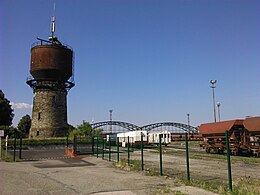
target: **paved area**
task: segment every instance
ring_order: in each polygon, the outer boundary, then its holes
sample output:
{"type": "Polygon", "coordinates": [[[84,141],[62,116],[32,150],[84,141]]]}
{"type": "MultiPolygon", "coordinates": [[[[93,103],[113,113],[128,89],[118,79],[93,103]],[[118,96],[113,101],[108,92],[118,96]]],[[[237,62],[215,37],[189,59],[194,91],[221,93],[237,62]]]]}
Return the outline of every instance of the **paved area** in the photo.
{"type": "MultiPolygon", "coordinates": [[[[63,146],[58,146],[56,147],[35,147],[27,149],[23,149],[22,152],[22,158],[24,161],[29,160],[29,161],[33,160],[44,159],[54,159],[63,158],[67,158],[65,154],[65,147],[63,146]]],[[[16,156],[18,160],[19,153],[19,150],[17,148],[16,152],[16,156]]],[[[13,150],[8,150],[8,152],[12,157],[13,155],[13,150]]]]}
{"type": "Polygon", "coordinates": [[[0,190],[0,195],[33,194],[31,195],[46,194],[61,195],[72,194],[84,194],[107,195],[115,195],[152,194],[164,194],[168,192],[167,189],[171,189],[172,195],[174,191],[182,192],[186,194],[190,194],[213,195],[213,193],[191,187],[182,186],[170,178],[153,176],[145,176],[144,174],[136,172],[130,172],[113,167],[112,163],[101,159],[102,158],[88,157],[90,158],[78,159],[67,159],[45,160],[25,162],[8,163],[4,162],[0,162],[0,181],[1,185],[0,190]]]}

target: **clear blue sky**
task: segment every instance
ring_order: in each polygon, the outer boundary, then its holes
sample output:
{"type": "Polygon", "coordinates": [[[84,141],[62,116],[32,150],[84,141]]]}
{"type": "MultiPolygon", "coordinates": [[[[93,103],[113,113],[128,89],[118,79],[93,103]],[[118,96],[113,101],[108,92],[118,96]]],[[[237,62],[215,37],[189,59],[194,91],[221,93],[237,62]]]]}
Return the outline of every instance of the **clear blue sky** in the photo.
{"type": "MultiPolygon", "coordinates": [[[[213,114],[212,95],[209,80],[217,79],[216,90],[216,100],[221,103],[221,119],[226,120],[260,115],[260,0],[79,0],[75,1],[63,0],[56,0],[56,34],[61,41],[71,46],[75,52],[75,78],[76,86],[68,93],[68,122],[73,125],[78,125],[84,120],[89,121],[93,119],[97,122],[109,119],[109,109],[113,109],[113,119],[143,125],[155,122],[169,121],[187,123],[187,113],[190,113],[191,124],[196,126],[202,123],[213,121],[213,114]]],[[[50,20],[53,13],[53,0],[0,0],[0,87],[10,101],[15,103],[15,117],[13,122],[15,126],[24,114],[31,114],[31,109],[27,104],[31,105],[33,100],[33,92],[25,82],[29,75],[30,53],[31,44],[36,41],[36,37],[47,38],[50,33],[50,20]],[[25,103],[20,109],[17,103],[25,103]]]]}

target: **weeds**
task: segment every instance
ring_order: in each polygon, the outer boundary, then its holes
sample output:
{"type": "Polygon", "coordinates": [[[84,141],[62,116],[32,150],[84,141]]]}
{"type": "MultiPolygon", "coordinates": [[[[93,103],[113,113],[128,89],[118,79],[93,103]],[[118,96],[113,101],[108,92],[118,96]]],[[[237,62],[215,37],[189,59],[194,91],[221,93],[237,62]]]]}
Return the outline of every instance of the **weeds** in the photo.
{"type": "Polygon", "coordinates": [[[7,153],[5,149],[4,151],[2,147],[1,150],[2,148],[1,155],[1,160],[7,162],[13,162],[13,155],[11,155],[8,151],[7,153]]]}
{"type": "Polygon", "coordinates": [[[147,168],[145,171],[145,175],[148,176],[159,176],[159,172],[155,170],[147,168]]]}
{"type": "Polygon", "coordinates": [[[186,195],[186,194],[179,191],[174,191],[174,195],[186,195]]]}
{"type": "Polygon", "coordinates": [[[260,158],[256,158],[252,157],[248,158],[250,157],[241,157],[237,156],[232,158],[234,158],[234,160],[239,161],[240,161],[246,165],[250,165],[253,166],[257,164],[260,164],[260,158]]]}
{"type": "Polygon", "coordinates": [[[128,163],[126,159],[120,159],[122,160],[118,162],[114,162],[113,165],[120,168],[130,171],[141,171],[141,162],[138,160],[132,160],[131,159],[130,164],[128,167],[128,163]]]}
{"type": "Polygon", "coordinates": [[[188,185],[201,188],[212,192],[219,193],[219,188],[220,186],[223,187],[223,184],[225,189],[225,185],[223,183],[213,182],[215,183],[211,182],[203,181],[196,180],[192,180],[188,181],[185,179],[184,181],[182,178],[182,182],[186,184],[184,185],[188,185]]]}
{"type": "Polygon", "coordinates": [[[242,177],[235,181],[233,187],[233,191],[225,194],[238,195],[255,195],[260,194],[260,181],[255,179],[251,179],[250,177],[242,177]]]}
{"type": "Polygon", "coordinates": [[[210,191],[223,195],[256,195],[260,194],[260,181],[255,179],[251,179],[250,177],[242,177],[238,179],[233,183],[233,189],[232,193],[229,189],[227,184],[219,182],[208,182],[196,180],[192,180],[188,182],[188,181],[183,178],[179,178],[183,184],[197,187],[210,191]]]}
{"type": "Polygon", "coordinates": [[[185,194],[179,191],[172,191],[169,187],[165,186],[166,187],[162,187],[158,189],[154,192],[151,194],[158,195],[164,194],[177,195],[185,195],[185,194]]]}

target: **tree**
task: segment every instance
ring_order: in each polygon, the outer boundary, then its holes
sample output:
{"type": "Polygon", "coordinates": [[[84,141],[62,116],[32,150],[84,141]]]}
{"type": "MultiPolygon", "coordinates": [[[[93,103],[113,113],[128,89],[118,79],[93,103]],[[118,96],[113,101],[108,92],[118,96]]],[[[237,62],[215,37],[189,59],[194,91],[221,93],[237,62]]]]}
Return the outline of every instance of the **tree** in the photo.
{"type": "Polygon", "coordinates": [[[31,119],[29,115],[28,114],[24,116],[23,116],[21,120],[20,120],[18,125],[17,127],[20,132],[22,132],[22,133],[26,138],[29,134],[29,132],[31,125],[31,119]]]}
{"type": "Polygon", "coordinates": [[[95,129],[94,132],[94,136],[101,136],[99,135],[103,132],[103,128],[97,128],[99,129],[95,129]]]}
{"type": "Polygon", "coordinates": [[[103,130],[104,129],[100,128],[93,130],[89,122],[85,122],[84,119],[82,124],[77,126],[77,128],[75,128],[71,125],[69,125],[69,128],[71,128],[71,130],[69,130],[69,134],[72,141],[75,135],[76,136],[99,136],[103,130]]]}
{"type": "Polygon", "coordinates": [[[82,124],[77,126],[77,129],[81,132],[82,132],[83,135],[92,135],[92,128],[89,122],[85,122],[84,119],[82,124]]]}
{"type": "Polygon", "coordinates": [[[9,137],[10,138],[14,138],[15,133],[17,130],[15,127],[11,126],[0,126],[0,129],[3,130],[4,130],[4,138],[7,134],[9,137]]]}
{"type": "Polygon", "coordinates": [[[68,125],[68,133],[69,135],[71,131],[72,132],[75,128],[76,129],[73,125],[69,124],[68,125]]]}
{"type": "Polygon", "coordinates": [[[13,112],[13,108],[12,110],[11,105],[9,100],[5,98],[5,95],[1,89],[0,90],[0,126],[8,126],[12,125],[12,121],[14,116],[13,112]]]}

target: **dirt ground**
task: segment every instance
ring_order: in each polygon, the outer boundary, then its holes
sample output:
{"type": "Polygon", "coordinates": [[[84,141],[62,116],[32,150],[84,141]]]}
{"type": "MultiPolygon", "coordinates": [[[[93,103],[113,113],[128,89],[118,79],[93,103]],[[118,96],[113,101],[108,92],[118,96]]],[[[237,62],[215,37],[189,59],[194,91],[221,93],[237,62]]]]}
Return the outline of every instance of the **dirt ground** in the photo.
{"type": "MultiPolygon", "coordinates": [[[[228,179],[227,161],[225,155],[213,154],[209,154],[199,147],[199,144],[192,144],[189,148],[189,157],[190,177],[197,180],[202,181],[210,181],[214,182],[227,183],[228,179]]],[[[174,144],[163,148],[163,174],[173,177],[186,178],[186,161],[185,148],[184,144],[180,143],[181,144],[174,144]]],[[[234,181],[240,178],[245,177],[260,180],[260,158],[250,157],[245,157],[231,156],[231,162],[232,178],[234,181]]],[[[155,147],[154,149],[144,149],[144,169],[152,169],[159,172],[159,155],[158,151],[155,147]]],[[[130,160],[141,160],[141,152],[137,150],[130,154],[130,160]]],[[[126,158],[127,158],[126,153],[120,156],[126,158]]]]}

